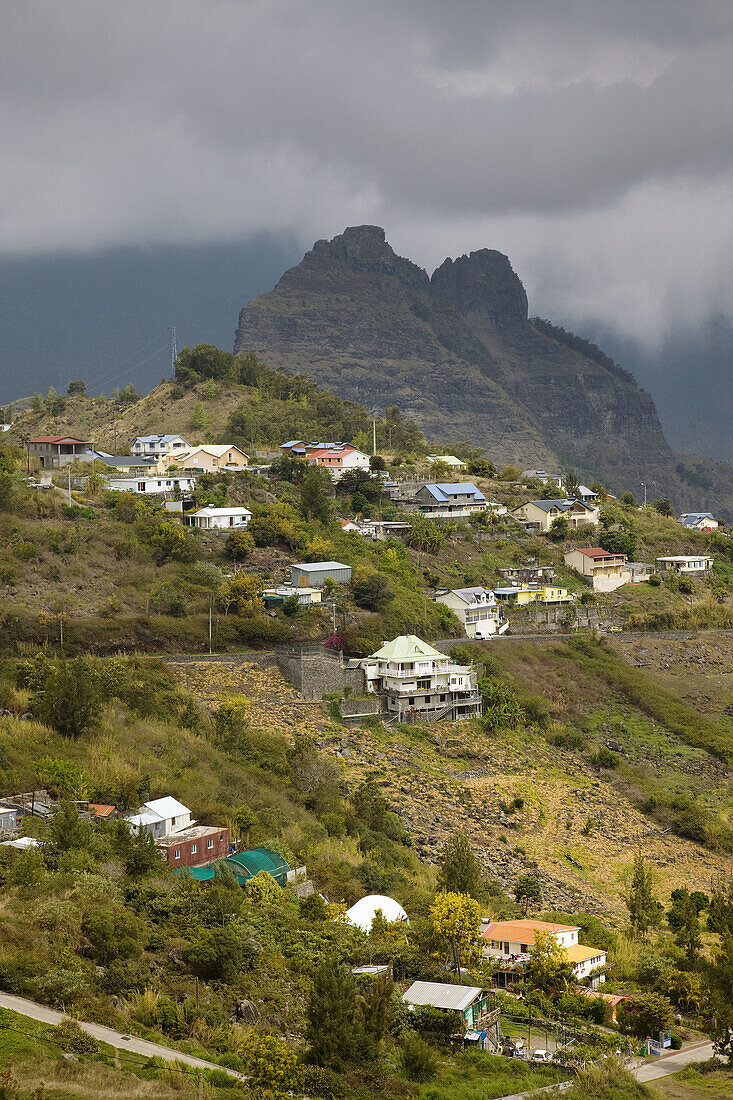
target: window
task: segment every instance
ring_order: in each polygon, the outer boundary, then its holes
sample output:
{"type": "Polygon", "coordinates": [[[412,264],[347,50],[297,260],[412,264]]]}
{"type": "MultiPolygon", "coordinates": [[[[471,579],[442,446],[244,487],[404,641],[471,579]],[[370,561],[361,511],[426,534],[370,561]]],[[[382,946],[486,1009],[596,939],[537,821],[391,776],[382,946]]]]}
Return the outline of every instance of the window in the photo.
{"type": "Polygon", "coordinates": [[[213,849],[214,845],[214,843],[213,838],[209,838],[207,841],[207,849],[213,849]]]}
{"type": "Polygon", "coordinates": [[[174,859],[180,859],[181,855],[181,850],[179,849],[175,849],[174,852],[174,859]]]}
{"type": "Polygon", "coordinates": [[[528,951],[528,945],[526,944],[520,944],[520,953],[527,953],[528,951]]]}
{"type": "Polygon", "coordinates": [[[414,706],[415,701],[414,697],[409,697],[408,700],[408,705],[413,706],[414,706]]]}
{"type": "Polygon", "coordinates": [[[197,853],[197,844],[193,843],[190,850],[192,855],[197,853]]]}

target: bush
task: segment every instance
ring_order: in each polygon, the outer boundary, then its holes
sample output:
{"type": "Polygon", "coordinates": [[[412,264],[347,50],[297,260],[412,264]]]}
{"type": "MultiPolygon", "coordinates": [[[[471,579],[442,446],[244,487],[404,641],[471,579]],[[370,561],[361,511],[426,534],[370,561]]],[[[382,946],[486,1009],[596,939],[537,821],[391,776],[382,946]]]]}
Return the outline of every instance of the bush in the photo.
{"type": "Polygon", "coordinates": [[[69,1018],[64,1018],[61,1023],[53,1028],[53,1035],[55,1040],[61,1047],[65,1051],[78,1055],[90,1053],[98,1053],[99,1045],[96,1039],[84,1031],[76,1020],[69,1018]]]}
{"type": "Polygon", "coordinates": [[[302,1066],[301,1077],[301,1088],[306,1095],[316,1097],[320,1100],[343,1100],[347,1095],[347,1088],[341,1077],[329,1068],[312,1065],[302,1066]]]}
{"type": "Polygon", "coordinates": [[[429,1045],[414,1032],[408,1032],[404,1035],[402,1054],[402,1067],[406,1077],[410,1080],[420,1082],[429,1080],[436,1075],[436,1057],[429,1045]]]}
{"type": "Polygon", "coordinates": [[[620,763],[620,757],[605,746],[601,746],[597,753],[591,755],[591,763],[596,767],[608,770],[612,770],[618,767],[620,763]]]}

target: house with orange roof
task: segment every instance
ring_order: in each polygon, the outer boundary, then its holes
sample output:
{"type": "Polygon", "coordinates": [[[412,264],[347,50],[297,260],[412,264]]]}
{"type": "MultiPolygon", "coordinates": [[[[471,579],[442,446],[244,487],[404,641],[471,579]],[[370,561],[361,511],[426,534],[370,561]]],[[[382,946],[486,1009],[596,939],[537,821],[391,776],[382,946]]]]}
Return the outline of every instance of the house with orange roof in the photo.
{"type": "Polygon", "coordinates": [[[578,942],[579,927],[526,919],[490,922],[482,934],[487,943],[484,952],[487,957],[507,962],[516,961],[524,956],[528,961],[534,946],[537,932],[551,933],[561,947],[565,949],[568,959],[578,980],[584,980],[591,972],[606,968],[606,953],[594,947],[589,947],[578,942]]]}
{"type": "Polygon", "coordinates": [[[599,547],[573,549],[564,554],[565,564],[590,580],[594,591],[609,592],[631,581],[632,577],[631,571],[627,564],[627,557],[623,554],[609,552],[599,547]]]}

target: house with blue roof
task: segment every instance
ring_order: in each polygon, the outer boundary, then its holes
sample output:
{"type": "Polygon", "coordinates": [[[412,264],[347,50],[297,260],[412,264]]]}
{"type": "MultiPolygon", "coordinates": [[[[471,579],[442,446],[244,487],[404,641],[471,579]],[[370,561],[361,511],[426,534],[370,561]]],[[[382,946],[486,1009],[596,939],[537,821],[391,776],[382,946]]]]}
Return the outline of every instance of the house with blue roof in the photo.
{"type": "Polygon", "coordinates": [[[157,460],[162,457],[191,449],[185,438],[177,434],[161,434],[136,437],[131,449],[133,455],[151,457],[157,460]]]}
{"type": "Polygon", "coordinates": [[[473,514],[486,511],[487,503],[485,496],[472,482],[465,483],[444,483],[424,484],[414,495],[420,513],[432,519],[459,519],[468,518],[473,514]]]}
{"type": "Polygon", "coordinates": [[[687,513],[680,516],[680,523],[686,528],[704,531],[709,531],[717,529],[719,525],[712,513],[706,512],[701,513],[687,513]]]}

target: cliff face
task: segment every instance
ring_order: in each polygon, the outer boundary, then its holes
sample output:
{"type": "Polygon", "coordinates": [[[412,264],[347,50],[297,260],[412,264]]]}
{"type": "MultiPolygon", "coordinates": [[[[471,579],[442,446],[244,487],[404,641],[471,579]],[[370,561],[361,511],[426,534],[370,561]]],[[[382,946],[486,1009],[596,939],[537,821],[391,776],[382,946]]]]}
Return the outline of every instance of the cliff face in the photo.
{"type": "Polygon", "coordinates": [[[466,438],[483,447],[495,462],[556,469],[573,467],[584,476],[597,475],[615,490],[629,488],[638,493],[645,481],[653,495],[671,495],[680,507],[699,507],[699,492],[680,477],[672,451],[665,440],[652,399],[625,371],[584,354],[538,329],[528,319],[527,293],[506,256],[488,248],[454,260],[446,259],[429,278],[425,271],[394,253],[380,227],[351,227],[331,241],[318,241],[299,265],[284,274],[275,288],[241,309],[234,351],[252,350],[271,366],[307,374],[329,389],[380,410],[393,403],[419,422],[428,437],[446,443],[466,438]]]}

